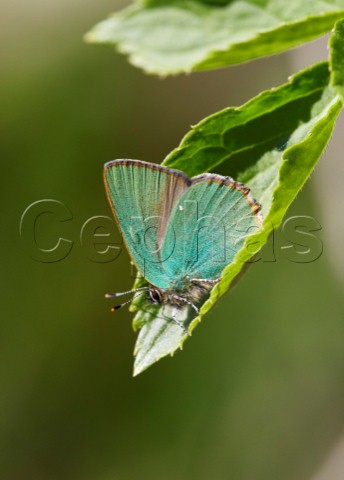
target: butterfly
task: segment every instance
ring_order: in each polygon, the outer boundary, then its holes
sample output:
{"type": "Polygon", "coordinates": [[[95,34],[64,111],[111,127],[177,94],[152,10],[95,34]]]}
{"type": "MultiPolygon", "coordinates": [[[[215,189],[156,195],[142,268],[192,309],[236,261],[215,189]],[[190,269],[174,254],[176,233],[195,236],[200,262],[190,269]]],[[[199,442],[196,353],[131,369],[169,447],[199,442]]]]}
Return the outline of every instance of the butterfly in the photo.
{"type": "Polygon", "coordinates": [[[184,324],[179,318],[178,312],[186,309],[196,314],[200,313],[198,305],[209,293],[215,284],[220,280],[223,269],[232,262],[235,255],[242,247],[247,236],[260,228],[262,220],[260,206],[250,195],[250,190],[242,184],[229,177],[216,174],[206,173],[190,178],[180,171],[156,164],[136,160],[122,159],[108,162],[104,166],[104,179],[107,196],[128,252],[137,269],[148,282],[147,286],[121,293],[106,294],[106,298],[116,298],[125,294],[134,293],[134,297],[111,309],[114,311],[132,301],[136,296],[144,294],[151,304],[171,307],[171,319],[184,329],[184,324]]]}

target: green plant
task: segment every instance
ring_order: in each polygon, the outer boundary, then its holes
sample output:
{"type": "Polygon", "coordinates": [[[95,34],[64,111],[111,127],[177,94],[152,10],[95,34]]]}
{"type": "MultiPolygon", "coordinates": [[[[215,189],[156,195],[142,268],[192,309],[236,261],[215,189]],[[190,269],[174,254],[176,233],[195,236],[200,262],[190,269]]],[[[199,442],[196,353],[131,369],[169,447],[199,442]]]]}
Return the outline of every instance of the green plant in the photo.
{"type": "MultiPolygon", "coordinates": [[[[146,0],[120,12],[96,26],[86,37],[87,41],[115,45],[119,51],[129,54],[129,60],[149,73],[165,75],[226,66],[250,60],[257,57],[279,52],[328,32],[338,19],[330,40],[329,61],[316,64],[291,77],[287,83],[275,89],[260,94],[241,107],[225,109],[205,119],[189,132],[178,147],[166,157],[164,165],[182,170],[190,177],[208,171],[230,176],[246,184],[263,208],[264,219],[262,229],[250,237],[233,262],[224,270],[221,281],[214,287],[209,298],[203,305],[199,316],[191,322],[190,332],[196,327],[200,320],[231,287],[244,267],[267,241],[273,229],[279,226],[288,208],[308,178],[330,139],[333,128],[344,102],[344,21],[339,20],[344,14],[344,0],[323,2],[290,0],[287,5],[280,0],[212,1],[180,0],[167,2],[146,0]]],[[[142,297],[133,303],[131,309],[136,312],[133,329],[140,330],[136,345],[134,374],[138,374],[158,360],[180,348],[188,336],[176,325],[157,317],[157,307],[150,305],[142,297]]],[[[146,281],[140,278],[135,285],[142,286],[146,281]]]]}

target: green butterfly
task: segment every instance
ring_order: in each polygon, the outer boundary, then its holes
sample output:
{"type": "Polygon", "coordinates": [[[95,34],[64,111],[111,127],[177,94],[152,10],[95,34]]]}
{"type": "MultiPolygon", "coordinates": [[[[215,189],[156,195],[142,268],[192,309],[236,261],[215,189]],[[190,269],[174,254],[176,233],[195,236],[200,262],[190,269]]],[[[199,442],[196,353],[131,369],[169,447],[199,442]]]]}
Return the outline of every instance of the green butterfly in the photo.
{"type": "MultiPolygon", "coordinates": [[[[261,226],[260,206],[250,195],[248,188],[229,177],[206,173],[189,179],[183,172],[155,164],[136,160],[123,159],[106,163],[104,169],[105,186],[108,198],[128,251],[137,269],[148,282],[148,286],[126,292],[106,295],[109,299],[133,292],[135,297],[144,293],[150,303],[171,307],[171,319],[185,329],[185,311],[192,311],[197,315],[199,310],[198,305],[209,293],[214,284],[219,281],[223,269],[231,263],[236,253],[241,249],[246,238],[261,226]]],[[[112,308],[115,310],[130,302],[131,300],[112,308]]]]}

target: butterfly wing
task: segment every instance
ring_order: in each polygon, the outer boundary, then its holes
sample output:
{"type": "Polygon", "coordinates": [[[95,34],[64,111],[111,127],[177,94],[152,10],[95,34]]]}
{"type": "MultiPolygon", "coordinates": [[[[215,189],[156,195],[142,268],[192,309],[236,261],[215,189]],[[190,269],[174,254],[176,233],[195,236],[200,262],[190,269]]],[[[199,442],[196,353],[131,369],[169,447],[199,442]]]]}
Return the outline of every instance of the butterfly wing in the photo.
{"type": "Polygon", "coordinates": [[[150,283],[162,289],[168,282],[163,267],[164,263],[161,254],[162,243],[169,218],[174,205],[191,183],[190,179],[181,172],[154,164],[133,160],[117,160],[106,163],[104,169],[104,178],[107,195],[111,206],[129,253],[137,268],[150,283]]]}
{"type": "Polygon", "coordinates": [[[247,236],[257,230],[261,225],[261,220],[259,212],[260,207],[250,196],[247,188],[228,177],[212,174],[204,174],[193,178],[191,186],[183,194],[174,207],[165,234],[162,250],[163,257],[168,258],[164,266],[168,276],[180,282],[180,287],[184,277],[212,280],[219,278],[224,267],[231,263],[236,253],[241,249],[247,236]]]}

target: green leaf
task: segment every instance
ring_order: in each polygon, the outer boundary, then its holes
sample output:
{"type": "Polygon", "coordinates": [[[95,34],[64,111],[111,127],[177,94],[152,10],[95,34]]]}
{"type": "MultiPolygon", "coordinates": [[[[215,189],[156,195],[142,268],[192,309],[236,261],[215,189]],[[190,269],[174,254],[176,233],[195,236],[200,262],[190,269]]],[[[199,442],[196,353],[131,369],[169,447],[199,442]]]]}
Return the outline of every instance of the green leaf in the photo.
{"type": "Polygon", "coordinates": [[[143,3],[136,3],[95,26],[85,37],[87,42],[114,45],[119,52],[127,54],[132,64],[142,68],[148,73],[166,75],[221,67],[240,63],[260,57],[277,53],[318,37],[330,31],[336,21],[344,16],[344,0],[254,0],[213,1],[183,0],[168,1],[150,0],[143,3]]]}
{"type": "Polygon", "coordinates": [[[333,34],[330,40],[331,59],[332,69],[332,76],[331,83],[337,90],[341,96],[344,101],[344,21],[336,23],[333,34]]]}
{"type": "MultiPolygon", "coordinates": [[[[273,229],[278,228],[288,208],[310,175],[330,138],[337,117],[343,106],[342,94],[344,86],[344,67],[341,53],[344,45],[343,22],[338,24],[331,40],[330,61],[317,64],[293,76],[288,83],[270,91],[266,91],[239,108],[228,108],[209,117],[194,127],[185,137],[179,146],[163,162],[166,166],[180,169],[190,176],[209,171],[231,176],[249,186],[253,195],[261,204],[264,217],[262,230],[248,238],[246,244],[233,261],[223,272],[221,281],[214,287],[209,298],[203,305],[199,316],[193,320],[189,328],[191,333],[201,319],[230,288],[254,258],[259,249],[266,243],[273,229]]],[[[134,329],[141,328],[136,345],[134,375],[138,374],[161,358],[176,351],[188,337],[180,328],[161,314],[162,309],[148,304],[143,297],[132,304],[132,311],[138,311],[134,320],[134,329]]],[[[137,286],[142,286],[145,282],[141,278],[137,286]]],[[[165,310],[166,316],[170,318],[169,312],[165,310]]]]}

